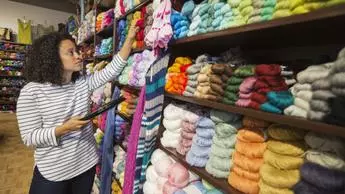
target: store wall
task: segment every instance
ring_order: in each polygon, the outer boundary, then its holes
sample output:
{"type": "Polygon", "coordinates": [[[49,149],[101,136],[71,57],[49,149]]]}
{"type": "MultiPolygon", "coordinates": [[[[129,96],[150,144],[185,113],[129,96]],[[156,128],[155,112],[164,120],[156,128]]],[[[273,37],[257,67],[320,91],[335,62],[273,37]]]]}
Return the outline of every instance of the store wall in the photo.
{"type": "Polygon", "coordinates": [[[18,30],[17,23],[17,18],[24,19],[24,15],[27,20],[32,20],[34,25],[41,24],[45,25],[46,24],[50,25],[54,25],[54,27],[57,31],[57,24],[66,22],[69,16],[73,15],[73,14],[65,12],[53,10],[35,6],[14,2],[6,0],[0,0],[0,27],[11,28],[16,34],[18,30]]]}

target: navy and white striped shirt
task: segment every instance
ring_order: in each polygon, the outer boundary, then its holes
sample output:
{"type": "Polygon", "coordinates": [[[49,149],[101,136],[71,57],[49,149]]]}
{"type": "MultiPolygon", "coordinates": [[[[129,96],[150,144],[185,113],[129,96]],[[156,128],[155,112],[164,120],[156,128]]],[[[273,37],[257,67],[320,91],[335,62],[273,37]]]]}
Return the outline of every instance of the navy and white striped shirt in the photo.
{"type": "Polygon", "coordinates": [[[57,181],[68,180],[77,176],[88,170],[96,164],[98,160],[91,122],[84,126],[81,130],[68,133],[57,139],[55,135],[55,128],[59,125],[61,125],[72,116],[82,116],[88,114],[89,108],[90,96],[93,90],[103,85],[107,82],[119,75],[126,63],[119,55],[116,55],[111,62],[103,70],[79,79],[74,83],[70,83],[62,86],[58,86],[47,83],[39,83],[31,82],[24,86],[20,93],[17,105],[17,117],[20,131],[23,142],[28,146],[33,146],[35,149],[35,162],[41,174],[47,179],[51,181],[57,181]]]}

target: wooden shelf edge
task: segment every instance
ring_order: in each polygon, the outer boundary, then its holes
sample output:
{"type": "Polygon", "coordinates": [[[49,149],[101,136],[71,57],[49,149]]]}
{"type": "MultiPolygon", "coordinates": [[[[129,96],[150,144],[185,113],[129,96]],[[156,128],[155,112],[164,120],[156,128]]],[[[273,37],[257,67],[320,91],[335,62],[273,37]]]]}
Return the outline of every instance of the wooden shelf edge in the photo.
{"type": "Polygon", "coordinates": [[[167,154],[180,163],[189,170],[193,172],[206,181],[211,184],[218,189],[219,189],[228,194],[241,194],[243,193],[239,191],[234,188],[230,185],[228,183],[226,179],[221,179],[212,177],[204,168],[194,167],[189,165],[186,161],[183,156],[179,154],[174,150],[170,148],[166,148],[159,143],[158,148],[165,152],[167,154]]]}
{"type": "Polygon", "coordinates": [[[201,99],[194,97],[188,97],[166,93],[165,92],[165,96],[177,100],[187,102],[211,108],[229,112],[236,113],[271,122],[276,123],[284,124],[295,127],[301,129],[313,131],[339,136],[345,139],[345,128],[340,126],[332,125],[320,122],[313,121],[301,118],[296,117],[277,114],[270,113],[253,109],[234,106],[212,101],[201,99]]]}
{"type": "Polygon", "coordinates": [[[108,54],[104,55],[99,55],[94,57],[97,59],[102,59],[100,60],[105,59],[109,59],[113,57],[113,54],[108,54]]]}
{"type": "Polygon", "coordinates": [[[335,5],[330,7],[324,8],[304,14],[294,15],[286,17],[274,19],[267,21],[250,24],[246,24],[241,26],[229,28],[224,30],[211,32],[209,33],[201,34],[189,37],[182,38],[171,42],[170,46],[176,46],[187,43],[196,42],[217,37],[222,37],[235,35],[246,32],[251,32],[258,31],[266,29],[281,27],[287,25],[291,25],[299,23],[307,22],[311,22],[324,19],[341,16],[345,15],[345,4],[335,5]]]}
{"type": "Polygon", "coordinates": [[[120,20],[126,18],[129,14],[133,13],[144,6],[145,5],[149,3],[150,2],[152,2],[152,0],[145,0],[141,2],[137,5],[131,9],[127,11],[124,15],[117,18],[116,19],[116,20],[120,20]]]}
{"type": "Polygon", "coordinates": [[[99,36],[104,37],[109,36],[109,37],[111,36],[112,38],[113,34],[113,28],[114,20],[110,25],[102,29],[98,32],[96,32],[96,35],[99,36]]]}

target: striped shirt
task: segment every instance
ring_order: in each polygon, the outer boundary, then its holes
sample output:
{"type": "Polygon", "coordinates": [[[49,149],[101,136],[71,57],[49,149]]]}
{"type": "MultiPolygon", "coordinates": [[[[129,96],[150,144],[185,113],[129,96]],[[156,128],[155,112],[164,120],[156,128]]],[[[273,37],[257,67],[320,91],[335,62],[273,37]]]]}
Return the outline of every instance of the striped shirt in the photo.
{"type": "Polygon", "coordinates": [[[48,83],[39,83],[31,82],[24,86],[20,93],[17,105],[17,117],[22,140],[27,146],[31,146],[35,148],[35,155],[34,153],[35,162],[41,174],[47,179],[51,181],[57,181],[68,180],[79,175],[93,167],[98,161],[98,157],[96,153],[96,145],[93,133],[91,122],[84,126],[81,130],[68,133],[58,138],[55,135],[55,128],[73,116],[86,115],[89,111],[90,96],[93,90],[103,85],[107,82],[119,75],[126,63],[119,55],[116,55],[111,62],[103,70],[90,75],[79,78],[75,83],[71,83],[59,86],[48,83]]]}

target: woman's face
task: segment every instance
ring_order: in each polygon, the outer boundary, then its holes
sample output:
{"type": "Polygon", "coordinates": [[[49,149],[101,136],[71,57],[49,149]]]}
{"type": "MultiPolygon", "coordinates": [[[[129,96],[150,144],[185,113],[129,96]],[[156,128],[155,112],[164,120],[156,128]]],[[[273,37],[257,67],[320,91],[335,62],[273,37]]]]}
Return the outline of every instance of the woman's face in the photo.
{"type": "Polygon", "coordinates": [[[63,66],[65,72],[77,72],[81,70],[82,68],[82,62],[81,57],[78,52],[76,47],[75,43],[70,40],[64,40],[62,41],[61,41],[59,50],[60,56],[63,66]]]}

